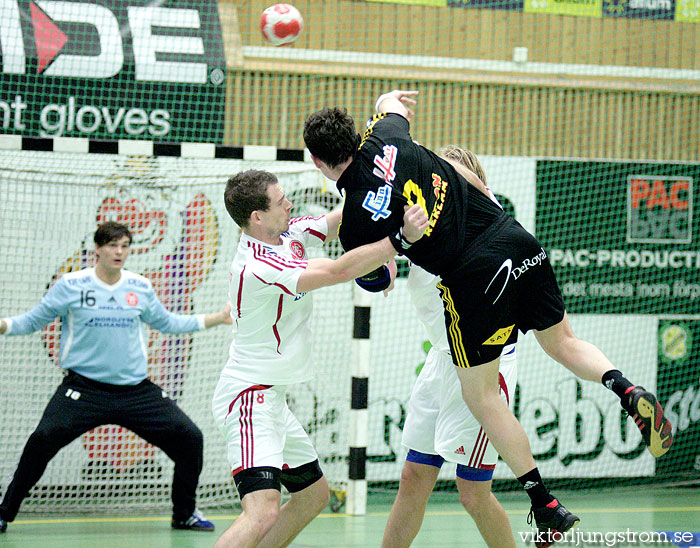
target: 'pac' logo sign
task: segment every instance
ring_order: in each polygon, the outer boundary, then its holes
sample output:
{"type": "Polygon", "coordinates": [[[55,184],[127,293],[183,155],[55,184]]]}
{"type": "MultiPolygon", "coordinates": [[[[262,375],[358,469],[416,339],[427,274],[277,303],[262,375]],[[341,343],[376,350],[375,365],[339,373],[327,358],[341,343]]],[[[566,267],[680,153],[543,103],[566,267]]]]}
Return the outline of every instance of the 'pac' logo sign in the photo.
{"type": "Polygon", "coordinates": [[[628,176],[627,241],[631,243],[692,243],[692,178],[686,177],[632,175],[628,176]]]}

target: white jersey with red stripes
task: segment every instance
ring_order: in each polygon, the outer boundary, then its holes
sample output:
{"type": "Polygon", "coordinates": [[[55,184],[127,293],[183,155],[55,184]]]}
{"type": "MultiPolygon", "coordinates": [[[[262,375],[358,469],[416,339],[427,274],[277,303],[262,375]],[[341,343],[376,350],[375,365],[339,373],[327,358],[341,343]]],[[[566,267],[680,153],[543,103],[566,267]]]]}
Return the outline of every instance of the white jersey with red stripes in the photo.
{"type": "Polygon", "coordinates": [[[422,323],[432,347],[449,355],[450,349],[445,326],[444,308],[437,286],[440,278],[416,265],[411,264],[407,284],[411,301],[416,311],[418,318],[422,323]]]}
{"type": "Polygon", "coordinates": [[[229,358],[222,373],[255,384],[274,385],[304,382],[312,378],[312,368],[309,360],[311,335],[310,322],[312,307],[311,295],[297,292],[297,283],[308,263],[306,247],[319,247],[326,241],[328,226],[325,218],[302,217],[289,220],[289,230],[281,235],[282,243],[278,245],[269,245],[242,233],[235,258],[232,263],[229,297],[232,309],[234,339],[230,347],[229,358]]]}

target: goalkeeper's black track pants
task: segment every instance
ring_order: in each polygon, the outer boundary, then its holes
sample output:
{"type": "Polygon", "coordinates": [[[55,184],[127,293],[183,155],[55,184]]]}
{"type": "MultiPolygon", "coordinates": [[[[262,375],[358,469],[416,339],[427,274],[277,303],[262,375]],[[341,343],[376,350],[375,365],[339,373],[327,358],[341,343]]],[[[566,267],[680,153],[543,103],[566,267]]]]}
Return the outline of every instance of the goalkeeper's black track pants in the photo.
{"type": "Polygon", "coordinates": [[[203,435],[193,422],[160,387],[148,380],[133,386],[121,386],[99,383],[69,371],[48,404],[38,425],[27,441],[12,480],[0,505],[0,517],[8,522],[14,519],[23,500],[43,474],[49,462],[61,449],[86,432],[101,425],[112,424],[123,426],[164,451],[175,462],[172,489],[173,517],[179,520],[188,520],[195,508],[195,493],[203,462],[203,435]]]}

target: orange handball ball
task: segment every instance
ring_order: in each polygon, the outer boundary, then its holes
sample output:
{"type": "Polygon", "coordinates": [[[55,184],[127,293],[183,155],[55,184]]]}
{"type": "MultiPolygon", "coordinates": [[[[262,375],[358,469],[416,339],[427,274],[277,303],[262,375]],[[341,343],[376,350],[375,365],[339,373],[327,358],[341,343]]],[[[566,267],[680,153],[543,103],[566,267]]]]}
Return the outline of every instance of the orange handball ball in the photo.
{"type": "Polygon", "coordinates": [[[263,37],[270,43],[276,46],[287,45],[297,40],[303,28],[303,19],[298,9],[289,4],[275,4],[264,10],[261,16],[260,22],[260,26],[263,37]]]}

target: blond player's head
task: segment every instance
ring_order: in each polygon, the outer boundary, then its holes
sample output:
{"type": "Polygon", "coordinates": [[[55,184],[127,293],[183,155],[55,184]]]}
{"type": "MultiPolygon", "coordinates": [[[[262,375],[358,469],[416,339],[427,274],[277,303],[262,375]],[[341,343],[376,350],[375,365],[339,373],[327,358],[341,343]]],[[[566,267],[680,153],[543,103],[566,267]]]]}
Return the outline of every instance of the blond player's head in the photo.
{"type": "Polygon", "coordinates": [[[465,166],[466,167],[479,177],[484,184],[487,184],[484,169],[475,153],[468,149],[462,148],[456,145],[451,144],[441,148],[438,150],[438,154],[442,157],[453,160],[465,166]]]}

